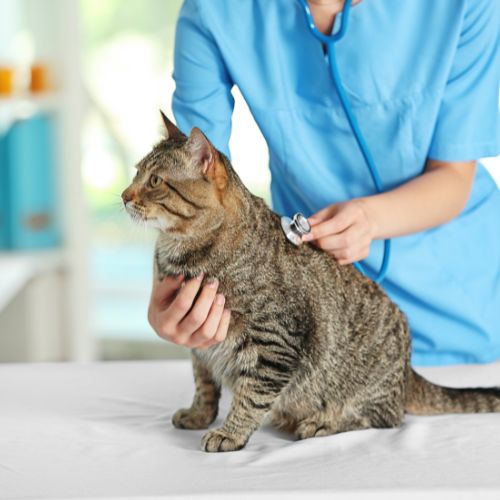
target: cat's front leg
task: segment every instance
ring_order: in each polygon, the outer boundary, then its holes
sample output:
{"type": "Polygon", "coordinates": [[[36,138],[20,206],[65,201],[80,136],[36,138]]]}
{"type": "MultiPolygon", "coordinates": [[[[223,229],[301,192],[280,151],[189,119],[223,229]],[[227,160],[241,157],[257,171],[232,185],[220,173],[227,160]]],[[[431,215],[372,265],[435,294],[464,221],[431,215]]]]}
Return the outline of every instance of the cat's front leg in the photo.
{"type": "Polygon", "coordinates": [[[271,369],[268,366],[242,372],[234,390],[234,395],[231,408],[226,419],[221,427],[210,431],[202,437],[202,450],[209,452],[216,452],[235,451],[244,447],[251,435],[261,424],[265,415],[269,410],[281,391],[291,378],[291,372],[285,372],[271,369]]]}
{"type": "Polygon", "coordinates": [[[192,353],[192,363],[196,389],[192,405],[187,409],[181,409],[176,412],[172,418],[172,422],[175,427],[182,429],[207,429],[217,416],[219,399],[220,399],[220,387],[214,380],[208,368],[192,353]]]}

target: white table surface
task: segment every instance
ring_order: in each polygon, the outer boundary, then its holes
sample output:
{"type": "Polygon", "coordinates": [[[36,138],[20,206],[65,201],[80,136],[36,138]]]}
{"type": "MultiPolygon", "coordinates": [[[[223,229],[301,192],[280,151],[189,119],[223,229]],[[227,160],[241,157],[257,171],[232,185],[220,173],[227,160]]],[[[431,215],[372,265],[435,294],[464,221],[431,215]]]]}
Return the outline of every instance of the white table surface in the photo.
{"type": "MultiPolygon", "coordinates": [[[[189,405],[193,394],[193,385],[189,361],[119,362],[76,364],[65,363],[0,365],[0,496],[1,500],[30,499],[112,499],[209,498],[344,498],[349,499],[454,498],[483,498],[500,499],[500,414],[466,415],[446,415],[434,417],[408,417],[401,429],[358,431],[297,442],[267,426],[255,433],[244,451],[208,455],[198,448],[203,431],[184,431],[173,428],[170,419],[175,410],[189,405]]],[[[431,380],[456,386],[500,385],[500,363],[487,365],[421,369],[431,380]]],[[[220,414],[225,415],[230,397],[225,393],[220,414]]]]}

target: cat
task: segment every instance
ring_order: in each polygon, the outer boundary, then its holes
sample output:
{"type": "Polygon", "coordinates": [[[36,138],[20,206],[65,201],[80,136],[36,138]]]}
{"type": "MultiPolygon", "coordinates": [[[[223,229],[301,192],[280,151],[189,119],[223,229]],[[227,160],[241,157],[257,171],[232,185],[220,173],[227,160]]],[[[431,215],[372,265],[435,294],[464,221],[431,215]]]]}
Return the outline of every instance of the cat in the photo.
{"type": "Polygon", "coordinates": [[[349,265],[342,266],[312,244],[293,245],[286,238],[281,228],[280,217],[246,189],[225,155],[216,149],[198,128],[193,128],[188,138],[162,112],[166,137],[138,164],[136,177],[122,196],[131,215],[159,229],[154,258],[156,279],[181,273],[190,278],[204,272],[206,278],[217,278],[232,314],[227,339],[206,349],[191,349],[196,390],[192,406],[175,412],[172,420],[175,427],[182,429],[207,429],[217,416],[221,386],[225,385],[233,391],[231,408],[222,426],[207,432],[202,439],[201,448],[208,452],[222,452],[242,449],[267,414],[273,424],[301,439],[366,428],[388,428],[402,425],[405,413],[428,415],[447,413],[500,411],[500,388],[477,388],[453,389],[432,384],[411,369],[410,362],[411,341],[406,316],[389,298],[381,287],[349,265]]]}

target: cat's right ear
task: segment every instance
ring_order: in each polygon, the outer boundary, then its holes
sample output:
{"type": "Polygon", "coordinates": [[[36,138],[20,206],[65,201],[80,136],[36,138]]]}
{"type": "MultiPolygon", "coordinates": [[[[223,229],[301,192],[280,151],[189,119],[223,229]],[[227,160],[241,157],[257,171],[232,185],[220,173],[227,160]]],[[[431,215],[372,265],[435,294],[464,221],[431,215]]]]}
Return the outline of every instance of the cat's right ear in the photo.
{"type": "Polygon", "coordinates": [[[168,140],[175,138],[184,138],[186,137],[178,128],[174,123],[170,121],[166,115],[160,109],[161,116],[165,127],[164,132],[165,139],[168,140]]]}

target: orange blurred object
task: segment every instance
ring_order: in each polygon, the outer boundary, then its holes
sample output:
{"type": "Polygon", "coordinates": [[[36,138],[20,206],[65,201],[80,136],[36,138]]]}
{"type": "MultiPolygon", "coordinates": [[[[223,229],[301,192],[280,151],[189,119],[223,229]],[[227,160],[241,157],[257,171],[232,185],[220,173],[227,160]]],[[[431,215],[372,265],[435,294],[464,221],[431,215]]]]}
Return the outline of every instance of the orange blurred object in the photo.
{"type": "Polygon", "coordinates": [[[50,83],[50,79],[49,70],[47,66],[43,64],[35,64],[31,66],[30,91],[33,93],[43,92],[49,90],[51,86],[50,83]]]}
{"type": "Polygon", "coordinates": [[[14,90],[14,68],[5,66],[0,66],[0,96],[4,96],[11,95],[14,90]]]}

